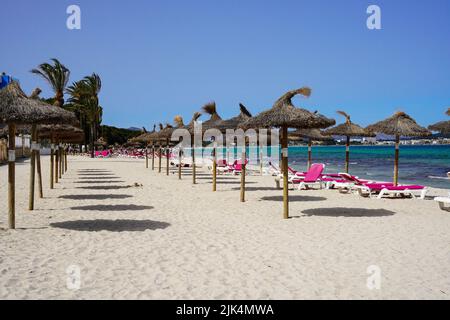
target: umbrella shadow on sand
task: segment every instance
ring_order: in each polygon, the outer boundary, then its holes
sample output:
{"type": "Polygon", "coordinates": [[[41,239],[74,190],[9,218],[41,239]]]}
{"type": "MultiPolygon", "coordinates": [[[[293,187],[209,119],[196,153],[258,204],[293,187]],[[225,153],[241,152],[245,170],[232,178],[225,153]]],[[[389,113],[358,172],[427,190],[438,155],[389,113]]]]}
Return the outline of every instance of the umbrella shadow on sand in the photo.
{"type": "Polygon", "coordinates": [[[72,207],[69,209],[73,210],[77,210],[96,211],[134,211],[149,210],[155,208],[152,206],[137,205],[131,204],[127,204],[129,205],[92,205],[80,206],[72,207]]]}
{"type": "Polygon", "coordinates": [[[82,231],[97,232],[101,231],[120,232],[142,232],[148,230],[152,230],[165,229],[171,225],[165,222],[156,221],[148,220],[111,220],[97,219],[95,220],[84,220],[70,221],[54,223],[50,224],[51,227],[71,230],[78,231],[82,231]]]}
{"type": "MultiPolygon", "coordinates": [[[[307,196],[293,195],[294,196],[289,196],[289,201],[292,202],[299,202],[318,201],[325,201],[328,199],[324,197],[311,196],[307,196]]],[[[283,200],[283,196],[265,196],[260,198],[260,201],[275,201],[282,202],[283,200]]]]}
{"type": "Polygon", "coordinates": [[[314,216],[337,217],[379,217],[392,216],[396,214],[395,212],[389,210],[383,209],[375,209],[355,208],[335,207],[333,208],[320,208],[303,210],[302,213],[307,216],[314,216]]]}
{"type": "Polygon", "coordinates": [[[61,199],[74,200],[100,200],[117,199],[121,199],[130,198],[134,196],[123,194],[81,194],[79,195],[64,195],[57,197],[61,199]]]}

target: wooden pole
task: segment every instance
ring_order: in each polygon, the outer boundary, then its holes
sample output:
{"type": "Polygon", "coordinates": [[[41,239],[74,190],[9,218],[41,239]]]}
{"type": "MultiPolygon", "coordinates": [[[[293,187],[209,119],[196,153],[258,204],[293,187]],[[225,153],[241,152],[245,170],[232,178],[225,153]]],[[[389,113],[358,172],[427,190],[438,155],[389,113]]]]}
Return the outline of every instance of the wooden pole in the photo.
{"type": "Polygon", "coordinates": [[[182,157],[182,150],[180,146],[178,153],[178,162],[179,160],[178,169],[178,177],[180,181],[182,178],[182,167],[181,163],[182,157]]]}
{"type": "Polygon", "coordinates": [[[148,152],[148,146],[146,143],[145,150],[146,165],[146,169],[150,168],[149,167],[149,163],[148,152]]]}
{"type": "Polygon", "coordinates": [[[193,141],[192,146],[192,172],[193,180],[193,184],[196,184],[196,171],[195,154],[195,144],[193,141]]]}
{"type": "Polygon", "coordinates": [[[37,174],[38,180],[38,184],[39,196],[42,200],[43,196],[43,187],[42,176],[41,163],[40,150],[37,150],[36,153],[37,174]]]}
{"type": "Polygon", "coordinates": [[[348,135],[346,138],[346,154],[345,171],[347,173],[349,173],[349,167],[350,151],[350,138],[348,135]]]}
{"type": "Polygon", "coordinates": [[[59,183],[59,174],[58,169],[59,165],[59,148],[58,144],[56,144],[55,153],[55,157],[54,170],[55,172],[54,177],[55,179],[55,183],[59,183]]]}
{"type": "Polygon", "coordinates": [[[289,202],[288,179],[288,136],[287,138],[288,133],[288,129],[285,125],[283,128],[282,126],[282,135],[281,139],[282,149],[282,153],[283,187],[283,218],[288,220],[289,216],[289,202]]]}
{"type": "Polygon", "coordinates": [[[246,169],[246,151],[245,146],[244,144],[244,149],[242,153],[241,162],[241,181],[240,200],[241,202],[245,202],[245,187],[246,169]]]}
{"type": "Polygon", "coordinates": [[[312,141],[310,138],[308,141],[308,156],[307,169],[309,170],[311,168],[312,164],[312,141]]]}
{"type": "Polygon", "coordinates": [[[55,149],[54,140],[52,137],[51,142],[51,149],[50,166],[50,189],[54,189],[54,169],[55,153],[55,149]]]}
{"type": "Polygon", "coordinates": [[[260,175],[263,176],[263,151],[261,146],[259,146],[259,151],[261,152],[259,152],[260,168],[260,175]]]}
{"type": "Polygon", "coordinates": [[[21,137],[21,144],[22,144],[21,148],[22,154],[22,158],[25,158],[26,154],[25,156],[25,136],[22,132],[21,137]]]}
{"type": "Polygon", "coordinates": [[[8,166],[8,209],[9,207],[8,214],[9,229],[15,229],[15,138],[16,128],[15,124],[9,123],[8,126],[9,135],[8,166]]]}
{"type": "Polygon", "coordinates": [[[63,178],[62,177],[62,167],[63,163],[62,156],[62,148],[60,143],[58,147],[59,151],[59,179],[63,178]]]}
{"type": "Polygon", "coordinates": [[[162,149],[160,144],[159,146],[159,157],[158,162],[159,160],[159,166],[158,171],[160,174],[162,170],[161,166],[162,168],[162,149]]]}
{"type": "Polygon", "coordinates": [[[213,188],[213,192],[216,192],[217,188],[216,189],[217,177],[217,157],[216,142],[214,142],[213,155],[213,188]]]}
{"type": "Polygon", "coordinates": [[[168,177],[169,173],[169,162],[170,154],[169,141],[168,138],[166,142],[167,142],[166,157],[166,174],[168,177]]]}
{"type": "Polygon", "coordinates": [[[155,166],[154,167],[155,154],[155,150],[154,143],[152,143],[152,170],[154,170],[155,166]]]}
{"type": "Polygon", "coordinates": [[[399,162],[399,152],[400,144],[399,146],[400,140],[400,136],[398,135],[396,135],[395,144],[395,152],[394,171],[394,186],[398,186],[398,180],[399,162]]]}
{"type": "Polygon", "coordinates": [[[34,210],[34,204],[35,182],[35,176],[36,168],[35,170],[36,158],[36,151],[34,150],[37,143],[36,141],[37,129],[36,125],[34,124],[33,123],[31,130],[31,147],[30,168],[30,176],[29,197],[29,210],[34,210]]]}
{"type": "Polygon", "coordinates": [[[66,147],[64,150],[65,162],[65,172],[67,172],[68,168],[68,154],[67,156],[68,151],[66,147]]]}

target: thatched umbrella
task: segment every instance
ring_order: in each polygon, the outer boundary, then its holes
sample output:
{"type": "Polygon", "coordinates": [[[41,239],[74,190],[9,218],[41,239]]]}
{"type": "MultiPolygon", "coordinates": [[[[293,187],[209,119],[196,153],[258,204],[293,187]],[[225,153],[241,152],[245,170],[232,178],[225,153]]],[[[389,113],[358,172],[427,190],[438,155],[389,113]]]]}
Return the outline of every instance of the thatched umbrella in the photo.
{"type": "Polygon", "coordinates": [[[158,133],[158,139],[161,141],[165,142],[166,148],[165,147],[166,159],[166,174],[168,177],[169,173],[169,169],[170,145],[170,141],[173,131],[175,130],[173,126],[169,124],[166,124],[166,127],[158,133]]]}
{"type": "Polygon", "coordinates": [[[329,141],[333,139],[329,136],[325,135],[318,129],[298,129],[295,131],[291,132],[287,135],[289,140],[305,139],[308,141],[308,159],[307,166],[308,170],[309,170],[312,164],[312,142],[315,141],[329,141]]]}
{"type": "Polygon", "coordinates": [[[396,112],[394,115],[384,120],[371,125],[366,128],[369,132],[376,133],[383,133],[388,135],[395,136],[395,152],[394,175],[394,185],[397,186],[398,184],[398,172],[399,154],[399,150],[400,138],[404,136],[415,137],[420,137],[427,136],[431,134],[431,132],[425,128],[417,124],[415,120],[405,113],[403,112],[396,112]]]}
{"type": "Polygon", "coordinates": [[[63,139],[67,139],[76,138],[80,136],[84,136],[83,130],[71,125],[44,125],[39,127],[39,138],[42,139],[50,140],[52,145],[52,149],[50,165],[51,166],[50,175],[50,188],[53,189],[54,187],[54,182],[58,183],[62,175],[63,171],[63,162],[65,158],[64,152],[60,145],[63,139]],[[55,155],[56,160],[53,162],[53,155],[55,155]]]}
{"type": "MultiPolygon", "coordinates": [[[[252,116],[246,107],[241,103],[239,105],[240,109],[240,113],[236,116],[230,119],[224,120],[219,120],[214,123],[214,127],[219,130],[224,134],[226,134],[226,131],[230,129],[234,130],[239,128],[239,126],[249,120],[252,116]]],[[[241,202],[245,202],[245,186],[246,166],[245,161],[246,163],[246,145],[244,141],[244,148],[242,152],[241,163],[242,168],[241,173],[240,198],[241,202]]]]}
{"type": "Polygon", "coordinates": [[[285,219],[289,218],[289,211],[288,202],[289,198],[288,191],[288,128],[325,128],[335,124],[335,121],[327,118],[319,114],[316,114],[304,109],[296,108],[293,104],[291,100],[295,95],[302,95],[309,98],[311,91],[309,88],[304,87],[296,90],[289,91],[277,100],[272,108],[250,119],[244,123],[243,128],[269,128],[276,127],[281,128],[282,165],[283,175],[283,200],[284,208],[283,215],[285,219]]]}
{"type": "MultiPolygon", "coordinates": [[[[442,121],[429,126],[428,128],[429,130],[439,132],[444,135],[449,134],[450,134],[450,120],[448,121],[442,121]]],[[[450,116],[450,108],[447,109],[446,114],[450,116]]]]}
{"type": "Polygon", "coordinates": [[[8,180],[9,216],[9,228],[15,228],[15,129],[17,124],[41,124],[64,123],[72,123],[76,121],[74,114],[57,107],[49,105],[37,99],[30,99],[22,90],[17,82],[13,82],[0,91],[0,122],[8,124],[9,132],[8,180]]]}
{"type": "MultiPolygon", "coordinates": [[[[216,103],[213,101],[203,106],[202,111],[205,113],[210,115],[210,119],[202,123],[202,129],[203,133],[210,129],[215,129],[218,124],[223,121],[217,112],[216,107],[216,103]]],[[[217,153],[216,142],[214,142],[213,153],[213,162],[212,175],[213,173],[212,187],[214,193],[217,189],[216,185],[217,183],[217,153]]]]}
{"type": "Polygon", "coordinates": [[[356,124],[352,123],[350,116],[346,112],[342,111],[338,111],[336,112],[346,118],[346,122],[329,129],[325,130],[325,134],[329,135],[344,136],[346,137],[346,151],[345,168],[345,172],[348,173],[349,171],[350,149],[350,137],[362,137],[373,136],[373,134],[369,133],[367,130],[356,124]]]}
{"type": "Polygon", "coordinates": [[[201,113],[199,112],[195,112],[190,122],[184,129],[188,130],[191,135],[191,143],[192,149],[191,148],[192,165],[192,172],[193,184],[196,184],[196,172],[195,151],[195,132],[197,120],[201,117],[201,113]]]}

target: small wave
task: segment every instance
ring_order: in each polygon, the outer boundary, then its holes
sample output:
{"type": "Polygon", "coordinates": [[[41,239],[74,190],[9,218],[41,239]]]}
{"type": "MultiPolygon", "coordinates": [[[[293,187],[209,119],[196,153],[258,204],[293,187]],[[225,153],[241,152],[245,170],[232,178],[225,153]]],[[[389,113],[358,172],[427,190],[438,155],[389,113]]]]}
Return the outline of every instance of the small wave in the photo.
{"type": "Polygon", "coordinates": [[[428,176],[428,178],[433,179],[449,180],[450,180],[450,178],[448,177],[431,176],[428,176]]]}

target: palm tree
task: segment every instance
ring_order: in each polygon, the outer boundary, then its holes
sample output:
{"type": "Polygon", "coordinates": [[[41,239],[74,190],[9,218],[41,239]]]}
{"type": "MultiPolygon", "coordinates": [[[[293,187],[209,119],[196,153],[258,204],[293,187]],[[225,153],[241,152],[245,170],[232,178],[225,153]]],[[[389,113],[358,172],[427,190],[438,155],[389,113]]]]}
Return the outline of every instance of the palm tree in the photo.
{"type": "Polygon", "coordinates": [[[68,82],[70,74],[70,70],[68,69],[56,59],[51,59],[53,65],[48,63],[44,63],[39,65],[37,69],[32,69],[31,72],[40,76],[46,80],[50,85],[55,94],[53,100],[53,104],[62,107],[64,104],[64,92],[68,82]]]}
{"type": "Polygon", "coordinates": [[[80,123],[89,126],[89,134],[91,149],[91,157],[94,157],[95,147],[95,143],[100,124],[102,120],[103,109],[100,105],[98,96],[101,90],[101,78],[95,73],[75,83],[68,87],[67,92],[70,95],[68,108],[76,112],[80,118],[80,123]]]}

